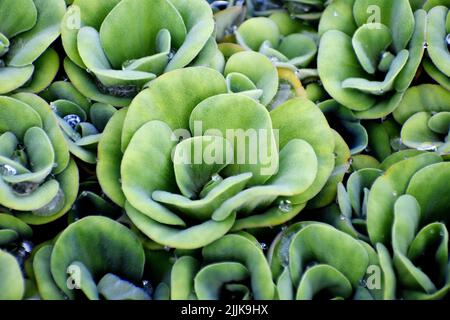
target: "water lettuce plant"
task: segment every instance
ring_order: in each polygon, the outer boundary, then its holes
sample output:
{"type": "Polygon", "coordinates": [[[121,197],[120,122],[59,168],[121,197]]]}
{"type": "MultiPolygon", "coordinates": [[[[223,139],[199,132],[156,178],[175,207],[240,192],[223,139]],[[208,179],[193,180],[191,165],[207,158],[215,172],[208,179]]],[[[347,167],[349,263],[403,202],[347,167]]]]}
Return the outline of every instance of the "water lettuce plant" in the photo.
{"type": "Polygon", "coordinates": [[[68,58],[65,61],[65,69],[71,81],[78,90],[93,100],[118,106],[126,106],[137,93],[150,81],[162,73],[189,65],[204,51],[209,51],[214,42],[209,41],[214,29],[213,13],[206,1],[194,0],[188,3],[178,0],[157,0],[153,1],[137,0],[113,0],[103,1],[75,0],[67,12],[61,25],[62,42],[68,58]]]}
{"type": "Polygon", "coordinates": [[[426,34],[426,12],[421,9],[413,12],[409,0],[389,1],[370,1],[338,0],[333,2],[326,8],[320,21],[319,32],[321,37],[317,62],[320,77],[327,92],[337,101],[348,108],[354,111],[357,117],[363,119],[375,119],[383,117],[391,113],[398,105],[405,90],[410,86],[424,54],[426,34]]]}
{"type": "Polygon", "coordinates": [[[230,230],[271,226],[282,224],[298,214],[305,204],[319,192],[328,179],[334,166],[333,147],[333,134],[319,108],[306,99],[290,100],[270,113],[257,101],[242,94],[227,93],[226,81],[219,72],[203,67],[195,67],[172,71],[158,78],[134,100],[127,111],[117,113],[106,127],[99,145],[99,162],[97,170],[100,183],[107,194],[119,204],[125,206],[128,216],[140,230],[153,240],[166,246],[185,249],[202,247],[218,239],[230,230]],[[256,133],[254,137],[244,141],[238,135],[256,133]],[[158,172],[144,170],[150,164],[158,168],[158,172]],[[275,131],[279,132],[278,143],[275,139],[275,131]],[[250,162],[251,151],[256,158],[250,162]],[[327,142],[318,138],[328,136],[327,142]],[[228,136],[227,130],[237,135],[228,136]],[[197,147],[206,152],[199,154],[197,147]]]}
{"type": "Polygon", "coordinates": [[[49,47],[60,35],[59,25],[66,11],[64,0],[1,0],[0,5],[0,94],[6,94],[16,90],[37,93],[46,88],[53,80],[59,68],[59,58],[57,52],[49,47]]]}
{"type": "Polygon", "coordinates": [[[68,144],[71,154],[83,161],[90,164],[96,164],[97,146],[104,128],[117,109],[111,105],[103,103],[92,103],[79,92],[75,88],[70,82],[59,81],[52,84],[43,94],[44,98],[50,103],[52,109],[56,116],[61,129],[68,144]]]}
{"type": "Polygon", "coordinates": [[[259,51],[269,57],[275,62],[277,66],[285,66],[293,68],[300,67],[306,67],[312,62],[317,52],[317,46],[314,39],[311,34],[305,32],[305,27],[300,23],[291,19],[288,13],[274,13],[269,17],[259,17],[251,18],[242,23],[235,31],[237,43],[247,50],[259,51]]]}
{"type": "Polygon", "coordinates": [[[392,298],[395,290],[394,274],[387,249],[381,244],[377,244],[378,253],[370,246],[327,224],[310,221],[304,221],[291,226],[279,234],[275,239],[270,250],[268,258],[277,287],[277,292],[280,299],[285,300],[337,299],[335,300],[349,299],[364,300],[392,298]],[[380,280],[374,280],[371,276],[371,269],[380,269],[380,280]],[[372,286],[374,281],[382,280],[379,286],[372,286]]]}
{"type": "Polygon", "coordinates": [[[39,294],[42,299],[58,300],[63,299],[75,299],[84,297],[93,300],[97,300],[101,298],[115,300],[145,300],[150,298],[147,292],[143,289],[141,284],[144,266],[145,257],[142,245],[131,231],[119,223],[104,217],[87,217],[72,224],[61,233],[53,244],[43,245],[36,253],[33,259],[33,269],[39,294]]]}
{"type": "Polygon", "coordinates": [[[242,233],[240,234],[229,234],[210,244],[202,249],[201,259],[188,255],[183,256],[176,260],[171,270],[170,283],[170,299],[177,300],[197,299],[202,300],[238,299],[247,300],[253,299],[258,300],[270,300],[275,298],[275,286],[272,281],[270,269],[259,242],[249,234],[242,233]]]}
{"type": "Polygon", "coordinates": [[[15,215],[25,222],[31,224],[44,224],[59,218],[69,210],[76,198],[78,187],[78,169],[74,162],[70,159],[69,148],[59,127],[58,122],[49,105],[42,99],[34,94],[26,93],[19,93],[10,97],[0,96],[0,205],[5,208],[6,212],[15,215]]]}
{"type": "Polygon", "coordinates": [[[437,85],[425,84],[418,86],[409,88],[406,92],[404,98],[397,109],[393,114],[396,120],[402,125],[401,130],[401,140],[403,144],[413,149],[426,150],[434,150],[447,157],[450,153],[449,131],[450,127],[450,92],[437,85]]]}

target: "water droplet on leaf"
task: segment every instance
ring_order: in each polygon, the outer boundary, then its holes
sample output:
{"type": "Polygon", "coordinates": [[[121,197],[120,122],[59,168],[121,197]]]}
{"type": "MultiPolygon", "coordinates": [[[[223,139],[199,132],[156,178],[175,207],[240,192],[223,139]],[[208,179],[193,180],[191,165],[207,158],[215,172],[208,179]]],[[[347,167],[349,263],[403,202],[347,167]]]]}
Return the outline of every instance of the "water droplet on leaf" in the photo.
{"type": "Polygon", "coordinates": [[[280,201],[278,206],[279,210],[285,213],[287,213],[291,211],[292,209],[292,205],[291,201],[287,200],[283,200],[281,201],[280,201]]]}
{"type": "Polygon", "coordinates": [[[81,123],[81,119],[78,115],[72,114],[68,115],[67,115],[62,119],[74,129],[78,126],[77,125],[81,123]]]}
{"type": "Polygon", "coordinates": [[[24,240],[21,244],[21,246],[26,253],[31,253],[31,252],[33,248],[33,243],[27,240],[24,240]]]}
{"type": "Polygon", "coordinates": [[[142,283],[143,289],[150,297],[153,293],[153,288],[149,281],[147,280],[143,280],[142,283]]]}
{"type": "Polygon", "coordinates": [[[0,165],[0,175],[7,176],[12,176],[16,174],[17,172],[17,170],[13,167],[9,165],[5,164],[4,165],[0,165]]]}

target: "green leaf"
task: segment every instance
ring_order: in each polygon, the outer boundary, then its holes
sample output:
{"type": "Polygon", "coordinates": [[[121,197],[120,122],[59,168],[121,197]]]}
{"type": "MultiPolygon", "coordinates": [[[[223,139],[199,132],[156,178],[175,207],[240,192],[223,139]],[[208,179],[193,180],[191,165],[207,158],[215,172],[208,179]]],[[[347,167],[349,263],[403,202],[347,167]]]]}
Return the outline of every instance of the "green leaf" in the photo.
{"type": "Polygon", "coordinates": [[[67,58],[65,58],[64,63],[64,68],[69,78],[77,90],[90,99],[96,101],[122,107],[130,105],[131,98],[110,95],[100,90],[95,82],[86,71],[78,66],[73,62],[67,58]]]}
{"type": "Polygon", "coordinates": [[[155,120],[159,120],[163,121],[173,130],[189,128],[189,118],[194,107],[202,101],[209,97],[219,94],[227,92],[225,79],[219,72],[205,67],[192,67],[168,72],[151,82],[148,89],[144,90],[135,98],[130,106],[123,128],[122,141],[122,151],[126,149],[132,137],[141,126],[150,121],[155,120]]]}
{"type": "Polygon", "coordinates": [[[227,76],[233,73],[242,74],[249,78],[256,88],[260,89],[263,93],[261,97],[259,98],[262,104],[266,105],[270,103],[274,97],[278,89],[278,76],[277,71],[270,60],[265,56],[255,52],[240,52],[231,56],[227,62],[223,75],[227,76]]]}
{"type": "Polygon", "coordinates": [[[450,174],[450,163],[446,162],[441,162],[443,163],[432,164],[418,171],[410,180],[406,193],[414,196],[417,200],[421,209],[421,223],[428,223],[436,221],[448,221],[449,201],[448,183],[450,174]]]}
{"type": "Polygon", "coordinates": [[[49,245],[44,245],[36,251],[33,260],[33,268],[37,286],[39,294],[43,300],[63,300],[65,297],[61,290],[58,287],[55,282],[51,273],[50,264],[51,255],[53,246],[49,245]]]}
{"type": "Polygon", "coordinates": [[[323,207],[331,203],[335,199],[338,185],[342,181],[350,166],[350,158],[351,156],[349,148],[344,140],[337,132],[333,130],[333,132],[335,139],[335,148],[334,152],[335,158],[335,164],[334,169],[329,178],[327,182],[323,188],[308,204],[308,208],[316,208],[323,207]]]}
{"type": "Polygon", "coordinates": [[[78,34],[78,50],[81,57],[87,68],[92,71],[102,84],[106,86],[135,85],[140,87],[157,76],[152,73],[125,69],[123,70],[113,70],[101,44],[100,34],[93,28],[89,27],[83,27],[78,34]]]}
{"type": "Polygon", "coordinates": [[[384,0],[359,0],[354,2],[353,12],[356,23],[360,26],[364,24],[372,21],[371,17],[380,18],[380,22],[388,27],[392,31],[393,45],[396,53],[399,53],[403,49],[405,49],[412,36],[414,29],[414,16],[410,5],[409,0],[388,1],[384,0]]]}
{"type": "Polygon", "coordinates": [[[0,32],[4,34],[8,38],[12,38],[18,34],[29,30],[35,26],[37,19],[37,10],[33,0],[3,0],[0,4],[0,32]]]}
{"type": "Polygon", "coordinates": [[[369,109],[374,106],[376,102],[375,97],[366,94],[352,88],[346,88],[342,87],[342,82],[349,78],[365,78],[366,74],[360,65],[356,55],[354,52],[350,37],[342,32],[337,30],[329,30],[321,38],[318,55],[318,72],[325,88],[330,95],[341,104],[353,110],[362,111],[369,109]],[[341,52],[336,56],[335,52],[341,52]]]}
{"type": "Polygon", "coordinates": [[[313,38],[307,35],[299,33],[295,33],[287,36],[282,39],[277,49],[280,52],[284,55],[289,59],[289,63],[297,67],[306,67],[313,61],[315,56],[317,52],[317,46],[313,38]]]}
{"type": "Polygon", "coordinates": [[[114,275],[110,273],[108,273],[100,280],[97,286],[99,293],[104,297],[109,300],[150,300],[150,298],[146,292],[140,288],[127,281],[125,281],[114,275]]]}
{"type": "Polygon", "coordinates": [[[176,191],[175,177],[171,157],[171,153],[177,142],[174,138],[171,130],[164,122],[158,121],[150,121],[140,128],[133,137],[127,149],[124,154],[121,167],[122,188],[128,202],[140,212],[161,223],[180,226],[184,224],[183,220],[168,209],[153,200],[152,197],[153,192],[158,190],[171,191],[176,191]],[[147,169],[149,162],[153,167],[159,169],[155,172],[147,169]],[[158,139],[147,140],[150,136],[158,139]]]}
{"type": "Polygon", "coordinates": [[[318,170],[316,178],[310,188],[298,196],[293,203],[303,203],[311,199],[318,194],[326,183],[333,170],[335,161],[333,153],[335,147],[333,133],[327,122],[325,117],[318,107],[314,105],[311,101],[305,99],[297,98],[288,101],[271,112],[271,116],[274,130],[279,130],[279,148],[281,149],[290,141],[294,139],[301,139],[307,142],[313,148],[317,158],[318,164],[318,170]]]}
{"type": "Polygon", "coordinates": [[[67,288],[66,283],[68,277],[66,273],[68,268],[74,261],[78,261],[84,264],[91,274],[94,280],[99,281],[106,273],[113,273],[121,278],[134,282],[140,281],[142,276],[144,264],[144,252],[139,241],[133,233],[124,226],[119,223],[104,217],[96,216],[91,216],[82,219],[72,224],[63,231],[55,243],[51,257],[51,270],[53,277],[59,288],[65,292],[70,298],[74,294],[67,288]],[[104,250],[107,246],[108,250],[104,250]]]}
{"type": "Polygon", "coordinates": [[[366,72],[373,75],[376,71],[379,60],[384,51],[389,47],[392,42],[391,30],[386,26],[382,24],[378,24],[374,26],[370,24],[364,24],[356,30],[352,38],[352,44],[359,61],[366,72]]]}
{"type": "Polygon", "coordinates": [[[184,196],[190,198],[195,198],[213,175],[218,173],[233,160],[228,155],[232,155],[233,149],[231,143],[219,136],[199,136],[183,140],[177,145],[175,149],[173,158],[175,175],[178,187],[184,196]],[[208,155],[210,159],[205,159],[206,150],[212,150],[208,155]],[[196,157],[196,153],[203,149],[203,154],[196,157]]]}
{"type": "Polygon", "coordinates": [[[181,249],[195,249],[200,248],[224,236],[231,228],[235,220],[235,214],[230,215],[228,218],[222,221],[218,222],[211,220],[184,229],[176,228],[160,223],[150,218],[146,215],[138,211],[127,202],[126,201],[125,208],[128,216],[139,229],[146,235],[153,240],[168,247],[173,247],[181,249]]]}
{"type": "Polygon", "coordinates": [[[270,269],[260,248],[255,244],[249,240],[239,235],[227,235],[204,248],[202,252],[205,259],[209,262],[236,262],[244,266],[250,274],[251,283],[251,287],[254,299],[259,300],[270,300],[274,298],[275,290],[275,286],[272,281],[270,269]]]}
{"type": "Polygon", "coordinates": [[[450,92],[437,85],[427,84],[412,87],[407,90],[400,104],[393,114],[396,121],[402,124],[406,122],[413,114],[423,111],[432,112],[441,112],[450,110],[450,92]]]}
{"type": "Polygon", "coordinates": [[[270,116],[265,107],[252,99],[242,95],[230,94],[225,94],[208,98],[198,104],[192,112],[190,119],[190,131],[195,135],[220,135],[228,140],[234,147],[234,153],[233,162],[225,168],[223,174],[226,176],[231,176],[243,173],[251,172],[253,175],[248,185],[258,185],[263,183],[269,179],[271,175],[275,173],[278,167],[278,154],[276,148],[276,142],[272,129],[270,116]],[[218,114],[222,115],[220,119],[216,117],[217,113],[218,114]]]}
{"type": "Polygon", "coordinates": [[[122,191],[120,170],[121,162],[123,155],[121,149],[121,140],[123,123],[128,110],[124,108],[115,113],[106,126],[98,145],[98,161],[96,170],[99,182],[103,190],[113,202],[122,207],[125,205],[125,196],[122,191]]]}
{"type": "Polygon", "coordinates": [[[67,11],[61,24],[61,34],[63,46],[68,56],[74,63],[80,67],[85,68],[77,49],[77,36],[79,29],[83,26],[91,26],[98,30],[99,30],[104,19],[109,13],[121,0],[105,0],[101,1],[81,0],[75,0],[72,5],[67,11]]]}
{"type": "Polygon", "coordinates": [[[6,67],[0,68],[0,94],[6,94],[20,87],[26,83],[32,76],[35,68],[32,64],[27,66],[19,67],[6,67]]]}
{"type": "Polygon", "coordinates": [[[196,0],[187,2],[183,0],[170,0],[170,2],[177,10],[183,19],[186,29],[186,37],[182,45],[180,46],[175,45],[178,50],[170,61],[165,70],[166,72],[184,67],[193,61],[195,57],[201,54],[201,50],[205,47],[214,31],[215,26],[211,8],[204,0],[196,0]]]}
{"type": "Polygon", "coordinates": [[[321,224],[312,224],[299,231],[294,237],[289,248],[289,267],[293,283],[301,285],[301,282],[305,275],[307,265],[312,262],[320,264],[326,264],[341,272],[347,279],[354,289],[366,273],[369,260],[365,249],[359,242],[350,236],[327,225],[321,224]]]}
{"type": "Polygon", "coordinates": [[[0,300],[21,300],[24,294],[25,289],[25,285],[21,270],[19,265],[15,257],[5,251],[0,250],[0,300]]]}
{"type": "Polygon", "coordinates": [[[236,36],[238,44],[245,48],[255,51],[259,50],[264,41],[269,41],[272,47],[277,47],[280,39],[280,33],[277,24],[272,20],[268,18],[264,17],[250,18],[240,25],[236,32],[236,36]]]}
{"type": "MultiPolygon", "coordinates": [[[[7,214],[0,213],[0,233],[4,231],[9,231],[13,233],[15,237],[10,241],[14,241],[18,238],[28,238],[32,236],[33,232],[31,228],[27,224],[23,222],[19,219],[14,216],[7,214]]],[[[0,246],[8,243],[9,241],[0,240],[0,246]]],[[[2,236],[1,239],[5,239],[2,236]]]]}
{"type": "Polygon", "coordinates": [[[350,77],[346,79],[342,82],[342,88],[350,88],[357,89],[362,92],[375,95],[381,95],[386,92],[391,91],[394,87],[394,83],[396,78],[408,61],[409,53],[407,50],[401,50],[394,59],[391,64],[388,72],[385,77],[384,81],[374,81],[368,80],[364,78],[354,77],[350,77]]]}
{"type": "Polygon", "coordinates": [[[280,196],[291,197],[301,194],[309,188],[316,179],[318,165],[316,156],[311,146],[303,140],[297,139],[293,139],[280,151],[280,168],[276,174],[271,177],[263,186],[256,186],[249,188],[226,200],[218,209],[214,211],[212,218],[217,221],[223,220],[234,211],[238,211],[250,212],[255,209],[273,201],[280,196]]]}
{"type": "Polygon", "coordinates": [[[381,243],[388,245],[391,238],[391,229],[394,217],[394,212],[393,212],[395,201],[406,192],[409,183],[414,174],[423,168],[432,164],[440,162],[441,158],[437,154],[431,153],[427,153],[410,158],[399,162],[393,165],[379,178],[373,183],[368,200],[367,214],[368,232],[372,243],[381,243]]]}
{"type": "Polygon", "coordinates": [[[121,68],[123,63],[127,61],[144,57],[152,54],[156,52],[156,36],[161,29],[166,29],[170,32],[174,47],[179,48],[185,39],[186,35],[186,27],[180,14],[172,4],[166,0],[155,0],[150,2],[145,0],[122,0],[118,5],[114,7],[104,20],[99,31],[100,33],[101,45],[104,49],[105,53],[113,68],[117,69],[121,68]],[[124,32],[124,24],[128,30],[133,30],[133,32],[124,32]]]}
{"type": "Polygon", "coordinates": [[[57,53],[53,48],[48,48],[34,63],[34,72],[30,82],[23,87],[18,89],[17,91],[22,92],[22,91],[34,93],[38,93],[42,91],[48,87],[55,77],[58,71],[59,67],[59,57],[57,53]]]}
{"type": "Polygon", "coordinates": [[[351,296],[352,292],[352,285],[349,281],[340,271],[329,265],[318,265],[312,267],[305,272],[299,285],[296,296],[296,300],[312,300],[315,294],[327,292],[331,297],[345,299],[351,296]]]}
{"type": "Polygon", "coordinates": [[[65,2],[62,0],[33,0],[37,10],[37,21],[33,28],[26,32],[21,34],[14,38],[14,42],[9,51],[6,58],[7,64],[10,66],[22,67],[33,63],[50,45],[60,35],[60,24],[66,9],[65,2]]]}
{"type": "Polygon", "coordinates": [[[428,50],[429,55],[431,59],[438,69],[442,72],[448,77],[450,77],[450,54],[445,39],[449,31],[446,27],[446,21],[448,21],[448,16],[449,12],[448,8],[441,6],[436,6],[429,11],[428,16],[427,32],[428,50]]]}
{"type": "Polygon", "coordinates": [[[77,282],[77,290],[81,290],[84,294],[89,300],[99,300],[99,293],[95,282],[90,272],[87,268],[83,263],[78,261],[74,261],[73,263],[69,265],[67,269],[68,273],[72,270],[76,270],[77,275],[72,274],[72,277],[80,279],[78,284],[77,282]]]}
{"type": "Polygon", "coordinates": [[[183,256],[175,262],[172,268],[171,273],[171,281],[170,279],[171,287],[171,300],[189,300],[194,293],[194,279],[196,275],[200,268],[200,264],[195,258],[188,256],[183,256]]]}
{"type": "Polygon", "coordinates": [[[250,276],[250,272],[245,266],[240,263],[234,262],[221,262],[208,265],[200,270],[195,277],[195,293],[200,300],[220,300],[222,287],[227,283],[239,282],[245,280],[250,276]]]}

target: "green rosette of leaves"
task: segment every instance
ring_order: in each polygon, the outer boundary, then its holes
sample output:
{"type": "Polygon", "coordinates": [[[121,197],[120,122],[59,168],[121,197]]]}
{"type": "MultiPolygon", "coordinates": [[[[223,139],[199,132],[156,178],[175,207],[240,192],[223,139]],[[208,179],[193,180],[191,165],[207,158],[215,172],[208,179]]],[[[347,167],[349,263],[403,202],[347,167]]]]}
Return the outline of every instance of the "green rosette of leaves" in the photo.
{"type": "MultiPolygon", "coordinates": [[[[394,206],[394,221],[392,229],[392,241],[394,265],[398,275],[398,281],[401,288],[401,295],[407,299],[433,300],[445,298],[450,291],[450,283],[449,278],[450,272],[448,223],[449,219],[448,208],[448,196],[447,200],[447,211],[441,212],[442,217],[426,216],[429,212],[428,208],[423,208],[419,202],[423,200],[423,197],[415,197],[406,193],[397,199],[394,206]]],[[[449,176],[448,171],[450,167],[450,163],[439,163],[423,169],[414,176],[411,181],[413,188],[419,179],[427,180],[426,174],[443,174],[448,180],[449,176]]],[[[448,183],[444,192],[449,192],[448,183]]],[[[422,187],[428,186],[423,181],[422,187]]]]}
{"type": "Polygon", "coordinates": [[[287,12],[276,12],[267,17],[259,17],[251,18],[242,23],[235,31],[236,39],[237,43],[242,47],[247,50],[257,51],[269,57],[277,67],[284,67],[296,70],[298,68],[304,68],[308,66],[313,62],[317,52],[317,45],[315,39],[315,32],[298,21],[291,18],[287,12]]]}
{"type": "Polygon", "coordinates": [[[45,300],[76,299],[83,299],[97,300],[101,299],[112,300],[147,300],[151,297],[142,287],[142,278],[145,260],[145,255],[142,245],[132,231],[121,224],[108,218],[97,216],[90,216],[77,221],[62,231],[53,244],[42,245],[33,257],[33,270],[40,297],[45,300]]]}
{"type": "Polygon", "coordinates": [[[449,268],[448,247],[449,202],[449,174],[450,162],[444,162],[438,154],[433,152],[429,152],[410,157],[405,160],[401,157],[396,159],[383,174],[374,181],[369,192],[367,202],[367,228],[370,239],[373,244],[382,243],[392,248],[394,265],[397,275],[397,281],[401,296],[410,299],[436,299],[444,297],[448,292],[450,288],[448,281],[449,268]]]}
{"type": "Polygon", "coordinates": [[[450,90],[450,20],[450,12],[449,10],[450,2],[447,1],[446,6],[442,5],[433,7],[428,13],[427,24],[427,50],[429,58],[424,61],[424,68],[431,77],[448,90],[450,90]]]}
{"type": "Polygon", "coordinates": [[[206,1],[196,0],[187,2],[182,0],[103,0],[99,1],[75,0],[67,12],[61,26],[61,32],[63,45],[68,57],[65,61],[65,69],[72,83],[84,95],[95,101],[111,104],[115,106],[127,106],[135,95],[149,82],[162,73],[196,63],[204,64],[205,60],[214,59],[217,52],[213,38],[214,24],[212,11],[206,1]]]}
{"type": "Polygon", "coordinates": [[[64,0],[0,0],[0,94],[6,94],[16,90],[37,93],[46,88],[53,80],[59,68],[59,58],[57,52],[48,47],[58,38],[60,33],[59,26],[66,11],[66,6],[64,0]]]}
{"type": "Polygon", "coordinates": [[[170,299],[175,300],[259,300],[271,300],[275,298],[275,286],[272,279],[270,268],[258,241],[248,234],[242,233],[240,234],[229,234],[203,248],[200,257],[195,257],[187,255],[178,258],[173,266],[170,277],[170,299]]]}
{"type": "Polygon", "coordinates": [[[212,69],[201,67],[194,67],[173,71],[161,76],[134,99],[128,110],[124,109],[116,113],[106,127],[99,144],[99,160],[97,172],[102,189],[113,201],[125,208],[129,217],[140,231],[159,244],[169,247],[184,249],[191,249],[203,247],[220,238],[230,231],[279,225],[293,218],[324,186],[334,167],[334,144],[333,133],[319,108],[306,99],[292,99],[269,113],[265,107],[253,99],[241,94],[227,93],[227,84],[224,76],[212,69]],[[244,141],[233,134],[240,133],[250,134],[258,132],[254,137],[248,136],[244,141]]]}
{"type": "Polygon", "coordinates": [[[59,81],[52,84],[44,94],[44,98],[49,101],[53,111],[57,117],[60,127],[69,146],[69,150],[73,156],[88,164],[96,164],[97,158],[97,146],[105,126],[117,110],[111,105],[103,103],[92,103],[79,92],[70,82],[59,81]]]}
{"type": "Polygon", "coordinates": [[[410,148],[425,151],[435,151],[444,156],[450,155],[450,142],[449,138],[450,128],[450,92],[438,85],[425,84],[420,86],[412,87],[407,90],[403,99],[394,114],[395,119],[402,125],[401,130],[401,140],[403,144],[410,148]]]}
{"type": "Polygon", "coordinates": [[[392,299],[395,291],[395,278],[393,274],[392,264],[387,250],[383,245],[378,246],[379,251],[377,252],[367,244],[327,224],[309,221],[304,221],[292,225],[280,233],[275,239],[271,246],[268,257],[274,279],[276,283],[278,298],[282,300],[293,300],[332,299],[336,300],[351,299],[360,300],[383,299],[392,299]]]}
{"type": "MultiPolygon", "coordinates": [[[[372,243],[376,243],[380,242],[388,246],[391,241],[391,231],[394,214],[394,205],[396,200],[403,194],[417,195],[410,190],[416,186],[410,186],[416,174],[427,167],[444,161],[436,152],[431,152],[408,155],[406,150],[397,153],[384,161],[379,168],[385,172],[372,183],[367,198],[367,226],[370,239],[372,243]]],[[[420,191],[423,197],[430,197],[433,192],[432,179],[434,184],[439,185],[442,174],[428,179],[429,186],[420,191]]],[[[443,202],[434,200],[429,202],[430,206],[426,206],[432,212],[437,215],[445,205],[446,199],[442,198],[443,202]]],[[[445,188],[439,190],[445,191],[445,188]]]]}
{"type": "Polygon", "coordinates": [[[320,21],[319,32],[321,37],[318,56],[318,67],[319,75],[327,92],[339,103],[352,110],[359,119],[378,119],[390,114],[398,105],[404,92],[410,85],[422,60],[425,48],[426,32],[426,12],[422,10],[413,11],[408,0],[391,1],[387,0],[335,0],[326,8],[320,21]]]}
{"type": "Polygon", "coordinates": [[[279,79],[276,67],[273,64],[265,55],[256,52],[248,51],[234,53],[227,61],[223,73],[226,79],[228,92],[242,94],[254,99],[262,104],[266,106],[272,102],[279,88],[279,79]]]}
{"type": "Polygon", "coordinates": [[[75,200],[78,188],[78,170],[75,164],[70,158],[69,148],[59,127],[58,122],[49,105],[36,95],[28,93],[19,93],[10,97],[0,96],[0,206],[3,212],[11,214],[28,224],[42,224],[50,222],[60,217],[68,211],[75,200]]]}

